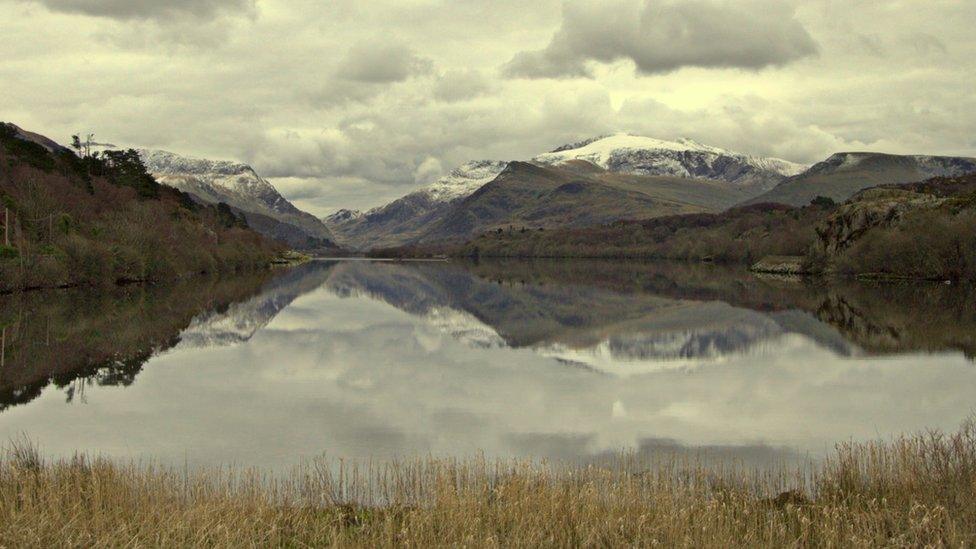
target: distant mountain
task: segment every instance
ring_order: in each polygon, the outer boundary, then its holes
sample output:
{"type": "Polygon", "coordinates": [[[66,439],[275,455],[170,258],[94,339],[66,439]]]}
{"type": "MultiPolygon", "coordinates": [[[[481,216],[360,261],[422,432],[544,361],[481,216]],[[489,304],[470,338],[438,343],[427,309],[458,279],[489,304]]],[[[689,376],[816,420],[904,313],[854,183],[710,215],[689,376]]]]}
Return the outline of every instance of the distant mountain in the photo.
{"type": "Polygon", "coordinates": [[[299,209],[282,196],[272,184],[260,176],[248,165],[236,162],[192,158],[161,150],[138,149],[138,153],[149,171],[159,182],[188,193],[205,203],[212,204],[223,202],[242,213],[253,228],[264,235],[301,249],[330,248],[335,246],[331,231],[316,217],[299,209]]]}
{"type": "Polygon", "coordinates": [[[781,159],[752,156],[702,144],[690,139],[671,141],[626,134],[616,134],[591,139],[577,143],[560,147],[551,152],[534,157],[533,162],[548,165],[559,165],[576,160],[586,161],[609,171],[629,174],[707,179],[732,183],[757,194],[770,189],[788,177],[803,172],[808,167],[781,159]]]}
{"type": "Polygon", "coordinates": [[[388,247],[402,245],[418,239],[430,225],[443,217],[456,203],[465,198],[493,179],[506,168],[507,162],[483,160],[466,163],[438,181],[387,204],[364,213],[348,210],[341,210],[323,220],[342,244],[358,248],[388,247]]]}
{"type": "Polygon", "coordinates": [[[687,140],[671,141],[621,134],[598,137],[561,147],[525,162],[474,161],[460,167],[442,180],[364,214],[343,209],[323,220],[343,245],[365,249],[468,238],[486,230],[513,226],[537,229],[560,226],[583,226],[629,218],[640,219],[673,214],[721,210],[770,189],[788,177],[804,170],[805,166],[777,159],[748,156],[687,140]],[[495,183],[504,173],[504,182],[495,183]]]}
{"type": "Polygon", "coordinates": [[[976,158],[933,156],[903,156],[879,153],[847,152],[834,154],[826,160],[815,165],[808,170],[784,181],[769,191],[751,199],[746,203],[779,203],[797,206],[805,205],[818,196],[829,197],[838,202],[844,201],[863,189],[885,184],[909,183],[936,177],[954,177],[976,172],[976,158]]]}
{"type": "Polygon", "coordinates": [[[362,211],[358,210],[340,209],[334,213],[322,218],[322,220],[327,226],[349,222],[359,218],[364,215],[362,211]]]}

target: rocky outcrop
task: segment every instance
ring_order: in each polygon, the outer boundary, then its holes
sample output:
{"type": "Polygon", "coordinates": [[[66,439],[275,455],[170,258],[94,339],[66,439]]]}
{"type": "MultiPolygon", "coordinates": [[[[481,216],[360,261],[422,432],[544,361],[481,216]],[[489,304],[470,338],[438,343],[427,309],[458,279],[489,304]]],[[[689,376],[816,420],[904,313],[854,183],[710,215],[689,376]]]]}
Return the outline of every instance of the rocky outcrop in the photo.
{"type": "Polygon", "coordinates": [[[842,205],[816,229],[818,239],[815,244],[813,254],[823,257],[830,257],[846,249],[867,232],[875,227],[890,227],[896,225],[907,213],[923,209],[934,209],[942,205],[946,200],[932,195],[897,189],[885,188],[873,188],[861,192],[842,205]]]}

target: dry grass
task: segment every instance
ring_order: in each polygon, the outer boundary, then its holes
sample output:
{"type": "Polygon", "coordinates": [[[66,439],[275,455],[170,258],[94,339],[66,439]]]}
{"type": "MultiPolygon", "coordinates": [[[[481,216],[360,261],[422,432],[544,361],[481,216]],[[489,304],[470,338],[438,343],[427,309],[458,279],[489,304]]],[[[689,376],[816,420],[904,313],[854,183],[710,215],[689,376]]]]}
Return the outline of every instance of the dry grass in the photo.
{"type": "Polygon", "coordinates": [[[676,460],[649,467],[630,455],[605,465],[562,467],[546,464],[424,460],[394,465],[359,467],[341,463],[311,465],[289,477],[273,479],[235,470],[197,474],[150,466],[122,465],[105,460],[80,458],[47,463],[30,444],[11,444],[0,464],[0,546],[422,546],[882,546],[963,546],[976,541],[976,428],[971,421],[954,434],[929,433],[890,442],[840,446],[829,460],[808,470],[776,474],[690,467],[676,460]]]}

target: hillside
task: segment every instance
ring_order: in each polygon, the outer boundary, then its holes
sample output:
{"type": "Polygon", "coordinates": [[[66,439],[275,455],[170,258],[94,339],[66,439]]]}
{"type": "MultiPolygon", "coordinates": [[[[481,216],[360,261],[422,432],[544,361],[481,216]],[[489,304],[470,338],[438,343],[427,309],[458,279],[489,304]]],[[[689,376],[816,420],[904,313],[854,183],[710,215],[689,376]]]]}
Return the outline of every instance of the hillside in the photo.
{"type": "Polygon", "coordinates": [[[248,165],[236,162],[191,158],[160,150],[139,149],[138,153],[148,170],[159,182],[190,194],[197,200],[205,204],[215,204],[224,203],[245,217],[251,227],[265,236],[299,249],[336,249],[332,234],[322,221],[296,207],[279,193],[275,187],[248,165]]]}
{"type": "Polygon", "coordinates": [[[24,131],[11,124],[0,124],[0,198],[7,213],[0,248],[0,291],[45,287],[107,284],[129,281],[165,281],[198,273],[248,270],[265,267],[283,248],[256,233],[226,205],[211,206],[198,204],[187,194],[161,184],[148,174],[135,151],[109,151],[97,157],[80,158],[51,140],[24,131]]]}
{"type": "Polygon", "coordinates": [[[735,192],[712,183],[685,179],[630,176],[600,172],[584,175],[579,172],[513,161],[499,176],[459,203],[443,218],[422,234],[417,241],[423,243],[467,239],[489,231],[550,229],[556,227],[582,227],[602,224],[621,219],[637,219],[707,211],[711,208],[698,203],[704,194],[707,202],[716,208],[726,198],[726,204],[734,200],[735,192]]]}
{"type": "Polygon", "coordinates": [[[976,159],[963,157],[905,156],[875,153],[838,153],[815,165],[808,170],[786,180],[771,190],[747,201],[748,205],[767,202],[801,206],[807,204],[817,196],[826,196],[838,202],[846,200],[861,190],[878,185],[908,183],[936,177],[955,177],[976,171],[976,159]]]}

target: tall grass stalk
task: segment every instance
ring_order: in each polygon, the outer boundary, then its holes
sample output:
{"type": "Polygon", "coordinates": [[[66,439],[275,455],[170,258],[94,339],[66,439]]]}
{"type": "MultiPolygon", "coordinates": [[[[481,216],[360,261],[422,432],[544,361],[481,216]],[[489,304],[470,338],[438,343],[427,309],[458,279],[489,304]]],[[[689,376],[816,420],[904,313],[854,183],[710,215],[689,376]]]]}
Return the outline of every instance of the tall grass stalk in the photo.
{"type": "Polygon", "coordinates": [[[708,468],[677,458],[649,463],[634,455],[623,455],[595,466],[512,461],[426,459],[379,464],[316,461],[284,477],[233,468],[199,472],[79,456],[69,459],[45,460],[35,447],[22,441],[9,444],[0,462],[0,546],[418,546],[820,546],[959,546],[976,544],[976,430],[971,420],[953,434],[930,432],[886,442],[841,444],[830,458],[797,470],[755,471],[733,468],[708,468]]]}

